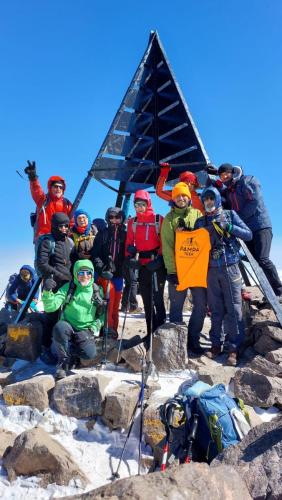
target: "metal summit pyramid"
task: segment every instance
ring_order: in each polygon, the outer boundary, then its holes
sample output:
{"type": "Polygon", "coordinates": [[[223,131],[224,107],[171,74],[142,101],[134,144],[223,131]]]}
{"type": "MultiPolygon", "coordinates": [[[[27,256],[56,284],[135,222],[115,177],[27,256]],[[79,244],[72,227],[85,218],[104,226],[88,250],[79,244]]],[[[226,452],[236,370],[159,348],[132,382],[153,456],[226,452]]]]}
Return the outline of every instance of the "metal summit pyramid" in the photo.
{"type": "Polygon", "coordinates": [[[194,172],[205,169],[209,161],[208,157],[183,95],[169,63],[157,32],[153,31],[150,35],[148,46],[136,71],[91,169],[93,177],[112,189],[114,185],[106,183],[104,179],[120,181],[118,190],[120,195],[132,192],[141,187],[150,187],[155,186],[159,175],[159,164],[163,162],[169,162],[173,167],[168,180],[177,178],[180,172],[188,169],[194,172]]]}

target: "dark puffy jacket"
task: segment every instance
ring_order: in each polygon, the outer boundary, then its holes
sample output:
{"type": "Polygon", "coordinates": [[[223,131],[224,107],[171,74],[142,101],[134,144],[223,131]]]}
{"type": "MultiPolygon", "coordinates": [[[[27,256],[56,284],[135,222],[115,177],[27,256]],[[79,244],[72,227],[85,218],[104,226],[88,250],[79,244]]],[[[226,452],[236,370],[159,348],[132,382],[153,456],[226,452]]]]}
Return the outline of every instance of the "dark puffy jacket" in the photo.
{"type": "Polygon", "coordinates": [[[52,221],[51,232],[52,238],[55,243],[54,251],[52,254],[50,238],[47,237],[40,242],[37,252],[37,268],[41,276],[46,279],[52,276],[57,284],[56,290],[60,288],[64,284],[72,279],[72,276],[70,270],[71,267],[70,254],[73,247],[73,241],[65,235],[59,231],[58,226],[60,223],[69,221],[68,217],[64,214],[60,213],[53,214],[52,221]]]}
{"type": "Polygon", "coordinates": [[[91,257],[96,271],[101,274],[102,269],[110,269],[109,264],[109,255],[112,256],[115,267],[114,277],[120,277],[123,275],[122,268],[125,252],[126,229],[124,224],[114,225],[111,224],[103,230],[99,230],[95,237],[93,247],[91,251],[91,257]]]}
{"type": "MultiPolygon", "coordinates": [[[[24,269],[29,271],[32,277],[30,281],[26,282],[22,280],[20,274],[18,274],[13,282],[9,288],[8,288],[6,296],[7,296],[7,300],[12,302],[16,302],[16,299],[25,300],[28,294],[34,283],[38,279],[35,270],[31,266],[27,265],[23,265],[20,270],[20,271],[24,269]]],[[[39,292],[37,292],[34,297],[37,299],[39,295],[39,292]]]]}
{"type": "Polygon", "coordinates": [[[202,200],[203,202],[205,192],[211,191],[215,194],[216,200],[216,205],[217,209],[216,214],[202,216],[195,222],[195,229],[204,228],[208,230],[210,235],[211,249],[210,254],[209,267],[218,267],[235,264],[240,261],[239,252],[239,245],[237,242],[236,238],[240,238],[244,241],[250,241],[252,238],[252,232],[235,211],[231,210],[223,210],[221,206],[221,196],[217,189],[210,187],[204,190],[202,194],[202,200]],[[229,237],[221,237],[214,227],[213,222],[214,221],[219,223],[223,221],[229,223],[229,237]]]}
{"type": "Polygon", "coordinates": [[[261,229],[267,228],[271,228],[271,221],[262,196],[260,184],[254,176],[240,174],[231,182],[225,185],[226,187],[223,192],[223,195],[226,201],[226,207],[236,211],[240,217],[250,229],[254,232],[261,229]]]}

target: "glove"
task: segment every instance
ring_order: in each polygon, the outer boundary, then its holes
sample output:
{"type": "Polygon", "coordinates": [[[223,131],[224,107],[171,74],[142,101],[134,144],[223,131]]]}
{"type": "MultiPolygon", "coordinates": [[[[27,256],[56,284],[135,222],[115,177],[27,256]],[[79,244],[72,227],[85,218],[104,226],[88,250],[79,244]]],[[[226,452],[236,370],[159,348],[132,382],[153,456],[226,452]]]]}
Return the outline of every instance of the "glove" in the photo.
{"type": "Polygon", "coordinates": [[[163,260],[162,256],[156,256],[158,257],[152,260],[148,263],[146,264],[146,268],[152,273],[156,272],[159,269],[163,266],[163,260]]]}
{"type": "Polygon", "coordinates": [[[108,257],[108,265],[105,270],[110,271],[108,272],[114,273],[116,271],[116,267],[114,263],[113,258],[110,254],[108,257]]]}
{"type": "Polygon", "coordinates": [[[222,189],[224,185],[220,179],[217,179],[214,184],[215,186],[216,187],[220,189],[222,189]]]}
{"type": "Polygon", "coordinates": [[[127,250],[130,255],[130,256],[135,257],[137,253],[137,248],[133,245],[128,245],[127,250]]]}
{"type": "Polygon", "coordinates": [[[113,273],[108,270],[103,270],[101,273],[101,277],[106,280],[111,280],[113,277],[113,273]]]}
{"type": "Polygon", "coordinates": [[[128,265],[130,269],[135,270],[139,270],[141,266],[138,260],[134,258],[129,258],[128,261],[128,265]]]}
{"type": "Polygon", "coordinates": [[[171,170],[171,168],[168,163],[160,163],[160,168],[161,168],[160,172],[160,176],[163,177],[167,178],[168,175],[171,170]]]}
{"type": "Polygon", "coordinates": [[[173,274],[168,274],[167,276],[167,280],[170,284],[175,285],[175,286],[179,284],[177,274],[175,273],[171,273],[173,274]]]}
{"type": "Polygon", "coordinates": [[[207,167],[207,173],[211,175],[218,175],[218,170],[214,165],[210,164],[207,167]]]}
{"type": "Polygon", "coordinates": [[[57,284],[53,279],[54,278],[49,278],[45,280],[43,288],[46,291],[51,291],[56,288],[57,284]]]}
{"type": "Polygon", "coordinates": [[[31,161],[27,161],[28,165],[24,170],[24,171],[28,176],[29,180],[32,181],[38,178],[36,171],[36,165],[35,161],[29,162],[31,161]]]}

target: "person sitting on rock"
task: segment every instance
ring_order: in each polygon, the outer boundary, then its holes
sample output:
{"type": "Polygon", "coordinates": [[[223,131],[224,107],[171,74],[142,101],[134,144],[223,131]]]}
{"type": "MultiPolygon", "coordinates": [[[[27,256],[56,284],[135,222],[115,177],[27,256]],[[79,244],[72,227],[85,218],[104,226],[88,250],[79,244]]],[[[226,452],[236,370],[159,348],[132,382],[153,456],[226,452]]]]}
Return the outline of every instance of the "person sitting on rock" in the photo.
{"type": "Polygon", "coordinates": [[[94,284],[94,268],[92,262],[87,259],[75,261],[73,275],[73,282],[67,283],[63,286],[55,293],[52,292],[53,287],[52,278],[46,280],[42,297],[44,309],[47,313],[52,313],[56,311],[60,311],[60,317],[58,321],[55,325],[52,332],[52,343],[51,350],[58,361],[56,375],[57,379],[65,377],[72,364],[72,358],[80,357],[83,360],[91,360],[95,358],[96,354],[95,337],[99,336],[100,330],[104,323],[104,313],[103,292],[101,288],[94,284]]]}
{"type": "Polygon", "coordinates": [[[89,214],[83,209],[77,209],[74,214],[74,225],[72,228],[70,235],[74,242],[74,246],[71,253],[71,260],[74,264],[77,260],[87,259],[91,259],[91,250],[93,246],[94,240],[94,234],[92,230],[91,221],[89,214]]]}
{"type": "Polygon", "coordinates": [[[134,205],[136,212],[136,216],[128,220],[128,224],[125,253],[126,257],[126,263],[130,268],[139,270],[139,292],[143,300],[147,329],[147,336],[145,342],[145,348],[150,348],[150,335],[160,326],[166,322],[166,313],[164,303],[165,268],[163,263],[160,233],[163,217],[155,213],[153,209],[150,196],[148,192],[144,190],[139,190],[135,192],[134,201],[134,205]]]}
{"type": "Polygon", "coordinates": [[[107,224],[105,228],[98,231],[96,235],[91,253],[91,258],[98,276],[98,284],[102,285],[105,295],[107,295],[107,288],[109,285],[109,298],[107,314],[107,318],[108,328],[113,337],[117,338],[118,334],[119,312],[119,307],[121,299],[123,284],[123,265],[125,249],[126,231],[124,223],[124,214],[121,208],[115,207],[111,207],[106,211],[105,219],[107,224]]]}
{"type": "Polygon", "coordinates": [[[253,233],[234,210],[224,210],[222,207],[220,194],[216,188],[208,187],[203,192],[201,197],[205,208],[205,215],[196,221],[195,228],[207,228],[210,234],[211,245],[207,283],[208,283],[207,291],[208,303],[211,315],[211,323],[210,338],[212,345],[211,349],[205,354],[210,358],[215,358],[222,352],[224,339],[222,327],[224,320],[224,333],[229,343],[229,351],[227,365],[236,366],[237,362],[238,350],[244,337],[244,323],[242,315],[241,280],[241,276],[238,264],[239,260],[239,247],[236,238],[240,238],[245,241],[250,241],[253,233]]]}
{"type": "Polygon", "coordinates": [[[53,214],[57,212],[62,212],[69,216],[72,209],[72,204],[68,199],[64,197],[66,186],[65,180],[59,176],[53,176],[48,179],[48,193],[45,194],[40,184],[36,170],[36,163],[28,161],[28,164],[24,171],[28,176],[30,183],[30,189],[32,197],[36,205],[36,219],[34,227],[34,240],[36,241],[40,235],[51,233],[51,219],[53,214]]]}
{"type": "MultiPolygon", "coordinates": [[[[176,184],[172,191],[172,197],[173,205],[169,213],[165,216],[162,227],[161,235],[164,261],[167,272],[168,289],[170,304],[170,310],[169,315],[171,323],[183,324],[183,309],[188,289],[180,291],[176,289],[179,283],[176,269],[175,246],[175,235],[176,231],[189,230],[194,230],[196,221],[203,215],[200,211],[191,206],[191,195],[188,187],[186,183],[181,182],[176,184]]],[[[207,310],[207,306],[206,289],[202,287],[192,287],[191,291],[193,302],[193,308],[188,327],[188,349],[197,354],[201,354],[205,351],[200,347],[200,336],[207,310]]]]}
{"type": "MultiPolygon", "coordinates": [[[[190,192],[191,198],[191,204],[193,208],[200,210],[201,213],[204,213],[204,208],[201,201],[200,197],[196,191],[199,187],[199,183],[197,177],[195,173],[188,171],[184,171],[179,176],[179,182],[183,182],[187,185],[190,192]]],[[[157,182],[156,189],[156,195],[165,200],[170,202],[172,199],[172,190],[165,190],[164,188],[171,168],[168,163],[162,163],[160,167],[160,175],[157,182]]]]}
{"type": "MultiPolygon", "coordinates": [[[[30,291],[37,279],[37,276],[34,268],[28,265],[23,265],[20,269],[19,274],[15,276],[13,281],[6,291],[6,302],[5,306],[7,309],[18,310],[27,297],[30,291]]],[[[39,291],[37,291],[30,305],[30,311],[37,311],[37,304],[39,295],[39,291]]]]}

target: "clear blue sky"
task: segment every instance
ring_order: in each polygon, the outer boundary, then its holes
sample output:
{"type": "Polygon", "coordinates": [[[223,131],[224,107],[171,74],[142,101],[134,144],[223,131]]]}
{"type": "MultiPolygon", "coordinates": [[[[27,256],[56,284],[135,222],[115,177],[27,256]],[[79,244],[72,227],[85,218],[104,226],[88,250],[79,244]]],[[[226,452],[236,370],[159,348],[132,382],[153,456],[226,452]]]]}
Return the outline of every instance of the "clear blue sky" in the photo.
{"type": "MultiPolygon", "coordinates": [[[[282,39],[281,34],[282,2],[278,0],[160,0],[136,2],[125,0],[104,2],[93,0],[11,0],[0,4],[0,44],[1,66],[0,93],[1,104],[0,119],[0,162],[1,168],[0,197],[2,220],[0,255],[2,274],[8,272],[13,264],[32,255],[32,233],[29,223],[29,214],[34,206],[29,193],[29,185],[16,174],[16,169],[23,170],[27,159],[36,160],[40,179],[45,188],[49,175],[60,174],[67,179],[67,197],[73,199],[102,142],[147,44],[150,30],[157,29],[173,69],[179,82],[210,158],[217,165],[226,161],[243,165],[245,172],[253,174],[260,179],[265,199],[273,222],[275,259],[277,263],[282,244],[281,203],[281,160],[280,156],[282,103],[282,39]]],[[[116,196],[93,181],[81,205],[95,217],[103,215],[107,207],[114,203],[116,196]]],[[[165,214],[168,205],[158,199],[155,203],[158,210],[165,214]]]]}

